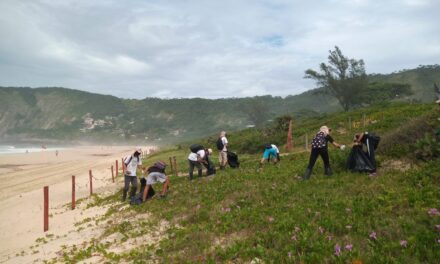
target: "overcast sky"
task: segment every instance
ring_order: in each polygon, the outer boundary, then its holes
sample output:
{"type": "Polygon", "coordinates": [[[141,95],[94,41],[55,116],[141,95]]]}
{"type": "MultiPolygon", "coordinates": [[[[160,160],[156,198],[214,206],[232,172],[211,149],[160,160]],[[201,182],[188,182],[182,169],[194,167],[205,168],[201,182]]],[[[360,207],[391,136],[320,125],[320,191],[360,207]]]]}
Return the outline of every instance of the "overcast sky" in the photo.
{"type": "Polygon", "coordinates": [[[64,0],[0,0],[0,86],[59,86],[127,98],[159,97],[163,98],[198,97],[212,98],[227,97],[239,97],[269,94],[283,96],[300,93],[315,87],[314,81],[303,79],[305,69],[317,69],[320,62],[327,61],[328,51],[338,45],[347,57],[365,60],[367,73],[388,73],[406,68],[414,68],[421,64],[440,64],[440,0],[326,0],[314,1],[248,0],[195,1],[175,0],[142,1],[64,0]]]}

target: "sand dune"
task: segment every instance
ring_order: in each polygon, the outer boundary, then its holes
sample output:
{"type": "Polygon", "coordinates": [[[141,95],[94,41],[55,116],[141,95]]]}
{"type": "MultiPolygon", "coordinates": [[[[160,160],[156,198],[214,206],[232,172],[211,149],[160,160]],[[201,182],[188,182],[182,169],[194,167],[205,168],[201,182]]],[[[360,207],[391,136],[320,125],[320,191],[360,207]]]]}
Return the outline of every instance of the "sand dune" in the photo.
{"type": "Polygon", "coordinates": [[[76,195],[77,199],[89,196],[89,169],[92,169],[94,192],[113,191],[122,186],[117,183],[112,183],[110,167],[118,160],[120,166],[121,158],[133,152],[133,147],[129,146],[119,147],[114,146],[110,147],[92,146],[94,147],[83,147],[61,150],[57,157],[54,151],[45,151],[36,153],[0,155],[0,262],[17,263],[31,263],[35,260],[51,256],[58,250],[60,245],[53,243],[45,248],[44,252],[32,253],[30,249],[37,239],[45,236],[43,229],[43,186],[49,186],[49,204],[51,216],[49,223],[49,231],[47,232],[61,237],[68,234],[70,243],[81,242],[84,237],[76,236],[77,241],[71,235],[74,223],[95,214],[104,213],[84,210],[67,210],[65,205],[71,201],[71,176],[76,175],[76,195]]]}

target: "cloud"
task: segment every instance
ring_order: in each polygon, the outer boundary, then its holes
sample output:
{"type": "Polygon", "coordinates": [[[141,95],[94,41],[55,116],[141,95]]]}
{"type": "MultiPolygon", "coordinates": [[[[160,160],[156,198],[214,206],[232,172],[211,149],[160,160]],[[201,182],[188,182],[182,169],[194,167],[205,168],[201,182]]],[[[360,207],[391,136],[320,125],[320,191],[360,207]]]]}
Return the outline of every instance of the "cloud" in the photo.
{"type": "Polygon", "coordinates": [[[269,1],[146,1],[136,0],[127,2],[98,0],[94,1],[77,0],[73,1],[24,1],[2,0],[0,6],[0,86],[61,86],[131,98],[141,98],[149,96],[168,97],[204,97],[208,98],[235,97],[269,94],[282,96],[299,93],[314,87],[313,81],[303,79],[304,71],[309,68],[317,68],[320,62],[326,61],[328,50],[338,45],[347,56],[365,60],[368,71],[385,73],[422,64],[438,63],[440,56],[439,12],[440,8],[438,1],[423,0],[387,1],[358,0],[296,1],[273,0],[269,1]]]}

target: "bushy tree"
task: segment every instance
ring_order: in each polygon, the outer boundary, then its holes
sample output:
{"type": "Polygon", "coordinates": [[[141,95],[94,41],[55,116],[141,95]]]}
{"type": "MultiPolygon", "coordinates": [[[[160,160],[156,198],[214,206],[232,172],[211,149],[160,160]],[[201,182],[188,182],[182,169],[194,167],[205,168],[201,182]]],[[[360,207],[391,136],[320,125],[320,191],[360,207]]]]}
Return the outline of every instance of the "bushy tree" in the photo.
{"type": "Polygon", "coordinates": [[[328,63],[329,64],[321,63],[319,72],[311,69],[305,70],[305,78],[310,79],[314,79],[322,90],[322,92],[334,96],[345,111],[347,111],[357,105],[362,104],[362,96],[360,96],[367,87],[368,83],[367,77],[363,60],[349,59],[343,55],[339,47],[335,46],[335,50],[329,50],[328,63]]]}

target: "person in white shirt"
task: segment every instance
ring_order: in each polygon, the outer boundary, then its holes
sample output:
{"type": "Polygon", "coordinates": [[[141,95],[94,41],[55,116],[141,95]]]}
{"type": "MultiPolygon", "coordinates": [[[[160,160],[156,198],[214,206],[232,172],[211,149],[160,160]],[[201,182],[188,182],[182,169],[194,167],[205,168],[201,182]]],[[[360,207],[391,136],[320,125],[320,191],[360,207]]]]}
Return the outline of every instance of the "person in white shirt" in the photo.
{"type": "Polygon", "coordinates": [[[130,184],[132,185],[131,191],[130,194],[130,199],[136,194],[138,182],[136,172],[138,168],[141,168],[142,162],[140,156],[142,152],[141,148],[136,148],[133,154],[125,158],[123,166],[125,166],[124,185],[122,201],[126,200],[130,184]]]}
{"type": "Polygon", "coordinates": [[[217,148],[219,151],[219,157],[220,169],[224,169],[226,166],[228,160],[227,156],[228,146],[228,141],[226,137],[226,132],[224,131],[222,131],[217,142],[217,148]]]}
{"type": "Polygon", "coordinates": [[[199,178],[202,177],[202,164],[206,164],[207,163],[205,159],[205,157],[206,153],[204,149],[201,149],[196,152],[197,153],[191,152],[188,157],[189,165],[189,180],[191,180],[193,179],[193,175],[194,167],[197,167],[198,172],[198,176],[199,178]]]}

